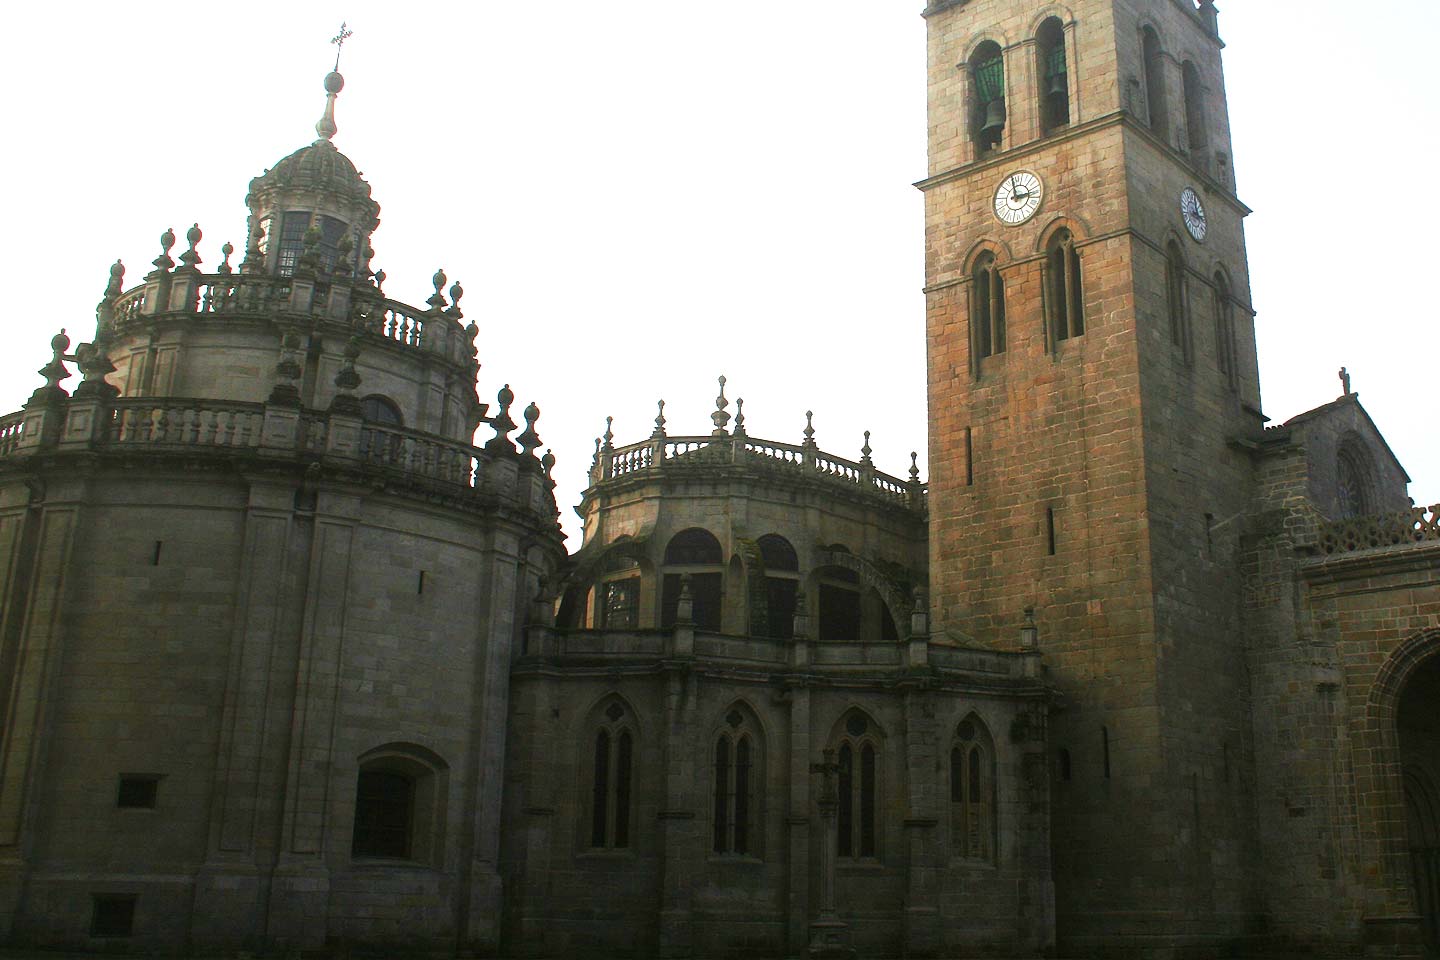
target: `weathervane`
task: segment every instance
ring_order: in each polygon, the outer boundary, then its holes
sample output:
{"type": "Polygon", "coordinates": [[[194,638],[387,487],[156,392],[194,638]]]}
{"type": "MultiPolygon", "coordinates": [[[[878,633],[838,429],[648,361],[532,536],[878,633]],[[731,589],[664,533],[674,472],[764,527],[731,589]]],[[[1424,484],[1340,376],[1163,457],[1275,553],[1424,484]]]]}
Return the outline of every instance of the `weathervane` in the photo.
{"type": "Polygon", "coordinates": [[[352,30],[347,29],[347,23],[343,21],[338,34],[329,41],[337,47],[337,52],[334,70],[338,71],[340,56],[344,42],[350,37],[354,35],[352,30]]]}

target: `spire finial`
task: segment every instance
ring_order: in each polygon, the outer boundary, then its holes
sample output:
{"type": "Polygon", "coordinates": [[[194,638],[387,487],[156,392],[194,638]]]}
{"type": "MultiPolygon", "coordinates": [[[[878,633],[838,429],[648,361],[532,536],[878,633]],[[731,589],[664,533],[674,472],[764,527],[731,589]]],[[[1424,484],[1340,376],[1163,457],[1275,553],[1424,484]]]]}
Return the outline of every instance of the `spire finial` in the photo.
{"type": "Polygon", "coordinates": [[[726,434],[725,428],[731,418],[730,414],[725,409],[729,404],[724,392],[727,379],[722,375],[718,378],[719,388],[719,394],[715,400],[716,410],[710,415],[715,426],[712,435],[717,436],[722,436],[726,434]]]}
{"type": "Polygon", "coordinates": [[[343,21],[340,31],[330,42],[338,47],[334,69],[325,77],[324,86],[327,96],[326,107],[321,119],[316,123],[316,130],[322,139],[331,140],[338,130],[334,115],[335,102],[344,85],[344,78],[338,71],[340,53],[344,43],[354,33],[348,29],[343,21]]]}

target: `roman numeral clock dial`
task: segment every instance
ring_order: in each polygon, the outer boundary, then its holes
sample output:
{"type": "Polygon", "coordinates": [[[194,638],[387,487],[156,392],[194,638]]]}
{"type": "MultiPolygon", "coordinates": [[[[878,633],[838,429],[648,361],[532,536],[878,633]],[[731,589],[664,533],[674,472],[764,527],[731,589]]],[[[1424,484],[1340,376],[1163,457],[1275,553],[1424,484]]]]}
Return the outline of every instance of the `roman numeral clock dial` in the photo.
{"type": "Polygon", "coordinates": [[[1197,193],[1193,188],[1186,186],[1181,194],[1180,207],[1184,223],[1192,238],[1198,242],[1204,241],[1208,231],[1208,223],[1205,211],[1197,193]]]}
{"type": "Polygon", "coordinates": [[[1030,171],[1016,171],[1007,175],[997,188],[994,199],[994,211],[997,219],[1008,225],[1018,225],[1027,221],[1036,213],[1042,201],[1043,187],[1040,178],[1030,171]]]}

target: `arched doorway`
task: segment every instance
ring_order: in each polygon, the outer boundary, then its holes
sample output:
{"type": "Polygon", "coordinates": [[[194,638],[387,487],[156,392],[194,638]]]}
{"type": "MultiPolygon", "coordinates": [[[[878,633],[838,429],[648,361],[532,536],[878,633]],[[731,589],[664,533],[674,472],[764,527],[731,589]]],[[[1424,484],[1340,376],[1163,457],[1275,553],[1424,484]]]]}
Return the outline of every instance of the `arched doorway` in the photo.
{"type": "Polygon", "coordinates": [[[1396,722],[1402,769],[1409,847],[1416,901],[1430,950],[1440,953],[1440,709],[1440,654],[1433,654],[1417,666],[1401,690],[1396,713],[1396,722]]]}

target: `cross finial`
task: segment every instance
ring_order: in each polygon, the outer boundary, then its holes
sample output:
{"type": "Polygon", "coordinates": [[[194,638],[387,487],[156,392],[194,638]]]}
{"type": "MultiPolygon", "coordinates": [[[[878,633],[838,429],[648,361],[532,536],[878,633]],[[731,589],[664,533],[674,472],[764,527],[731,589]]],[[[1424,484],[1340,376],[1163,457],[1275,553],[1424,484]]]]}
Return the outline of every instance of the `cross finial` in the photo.
{"type": "Polygon", "coordinates": [[[353,31],[348,29],[346,22],[342,22],[340,29],[336,36],[329,41],[337,47],[337,52],[334,70],[338,72],[341,51],[346,40],[353,35],[353,31]]]}

